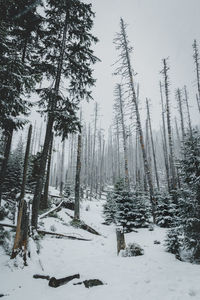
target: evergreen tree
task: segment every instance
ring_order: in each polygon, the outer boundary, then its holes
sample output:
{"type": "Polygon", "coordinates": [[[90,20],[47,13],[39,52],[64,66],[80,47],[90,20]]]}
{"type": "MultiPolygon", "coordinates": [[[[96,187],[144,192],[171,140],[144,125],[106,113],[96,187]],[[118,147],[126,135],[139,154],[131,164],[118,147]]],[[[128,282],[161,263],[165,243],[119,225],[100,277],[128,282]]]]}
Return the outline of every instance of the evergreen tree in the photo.
{"type": "Polygon", "coordinates": [[[169,227],[174,226],[174,219],[176,215],[176,206],[173,201],[172,197],[169,193],[165,192],[159,192],[155,195],[157,202],[157,204],[155,214],[156,220],[156,224],[161,227],[169,227]]]}
{"type": "Polygon", "coordinates": [[[11,154],[8,162],[7,171],[3,186],[3,193],[4,193],[9,197],[13,199],[17,198],[16,197],[16,194],[20,192],[21,188],[22,178],[23,167],[24,151],[22,140],[20,138],[20,140],[16,148],[11,154]]]}
{"type": "Polygon", "coordinates": [[[76,132],[80,127],[79,120],[76,114],[80,100],[91,98],[91,88],[95,82],[92,76],[92,72],[91,65],[95,63],[97,59],[94,55],[91,45],[98,40],[91,34],[94,14],[91,9],[91,4],[86,4],[78,0],[61,1],[59,0],[48,0],[46,10],[45,8],[47,29],[48,33],[43,40],[45,46],[42,53],[45,57],[44,65],[44,71],[47,77],[54,82],[49,88],[43,88],[38,91],[41,97],[40,105],[43,111],[48,113],[48,117],[44,144],[41,158],[40,173],[38,178],[33,201],[32,212],[32,226],[37,229],[37,222],[40,199],[43,187],[45,170],[51,137],[53,128],[57,134],[61,135],[63,139],[70,133],[76,132]],[[64,80],[65,84],[61,92],[61,82],[64,80]]]}
{"type": "Polygon", "coordinates": [[[199,182],[200,174],[200,135],[198,131],[193,131],[192,137],[190,133],[186,136],[185,141],[183,147],[183,158],[180,162],[180,170],[181,178],[183,182],[183,187],[180,200],[179,199],[180,215],[180,224],[183,230],[184,236],[184,241],[183,239],[184,246],[188,249],[192,249],[193,252],[192,259],[200,261],[200,180],[199,182]]]}
{"type": "Polygon", "coordinates": [[[108,192],[106,202],[103,207],[103,213],[105,221],[105,224],[108,225],[112,223],[115,223],[116,209],[116,203],[113,197],[113,192],[108,192]]]}

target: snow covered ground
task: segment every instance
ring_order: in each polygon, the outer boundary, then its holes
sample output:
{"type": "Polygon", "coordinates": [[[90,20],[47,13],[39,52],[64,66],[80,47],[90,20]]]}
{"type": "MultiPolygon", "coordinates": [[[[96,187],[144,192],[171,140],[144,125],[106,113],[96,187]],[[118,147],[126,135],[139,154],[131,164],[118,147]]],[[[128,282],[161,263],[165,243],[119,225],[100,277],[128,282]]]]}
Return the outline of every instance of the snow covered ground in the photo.
{"type": "Polygon", "coordinates": [[[58,232],[91,239],[91,241],[83,241],[63,239],[59,239],[49,236],[45,236],[41,242],[41,247],[39,256],[33,256],[29,262],[29,266],[22,269],[15,268],[3,251],[2,247],[0,247],[0,293],[8,295],[2,299],[17,300],[27,299],[32,300],[85,300],[175,300],[200,299],[200,266],[181,262],[175,259],[174,255],[165,252],[164,247],[165,230],[157,227],[156,226],[154,231],[148,231],[148,229],[142,229],[137,233],[132,233],[126,234],[126,243],[132,242],[136,242],[142,246],[144,250],[144,255],[136,257],[121,257],[116,255],[116,238],[114,226],[110,226],[102,225],[103,220],[102,215],[102,206],[103,200],[99,201],[95,200],[93,201],[83,201],[81,208],[81,216],[84,221],[102,234],[102,236],[97,236],[80,229],[73,228],[69,223],[70,219],[65,212],[72,213],[68,210],[63,210],[58,213],[61,219],[56,219],[51,217],[42,219],[43,223],[43,227],[47,230],[52,230],[52,224],[57,233],[58,232]],[[33,274],[43,274],[53,276],[57,278],[64,277],[78,273],[81,277],[57,288],[52,288],[48,286],[48,281],[40,279],[33,279],[33,274]],[[88,289],[81,285],[72,285],[75,283],[88,279],[97,279],[102,280],[106,285],[94,287],[88,289]],[[162,243],[158,245],[154,244],[154,240],[158,240],[162,243]]]}

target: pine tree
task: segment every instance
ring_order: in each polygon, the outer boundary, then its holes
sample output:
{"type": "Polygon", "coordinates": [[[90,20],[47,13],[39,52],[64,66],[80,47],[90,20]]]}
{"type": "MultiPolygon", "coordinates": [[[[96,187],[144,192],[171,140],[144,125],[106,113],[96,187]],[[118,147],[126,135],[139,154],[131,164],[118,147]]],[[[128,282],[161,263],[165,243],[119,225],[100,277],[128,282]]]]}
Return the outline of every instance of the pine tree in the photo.
{"type": "Polygon", "coordinates": [[[180,200],[179,199],[180,215],[180,224],[183,230],[184,236],[183,242],[185,247],[192,249],[193,253],[192,258],[197,261],[200,261],[200,184],[199,180],[200,176],[200,135],[198,131],[193,131],[192,137],[189,132],[185,139],[185,142],[183,148],[184,157],[180,161],[180,170],[181,178],[183,183],[183,187],[180,200]]]}
{"type": "Polygon", "coordinates": [[[32,212],[32,226],[37,229],[37,222],[40,199],[43,187],[46,164],[48,154],[52,131],[55,130],[56,134],[61,135],[64,139],[71,132],[76,132],[80,127],[79,121],[76,112],[78,108],[78,104],[81,99],[91,99],[91,92],[90,88],[94,85],[95,81],[92,76],[92,72],[91,65],[95,63],[98,59],[94,55],[91,47],[97,40],[90,32],[92,28],[94,13],[92,12],[90,4],[86,4],[78,0],[63,1],[57,0],[47,0],[48,5],[46,9],[46,21],[48,30],[48,34],[44,39],[45,46],[43,50],[45,54],[44,69],[47,77],[55,83],[48,88],[43,88],[38,91],[41,97],[40,105],[43,111],[48,113],[48,118],[44,144],[41,158],[40,173],[38,178],[33,201],[32,212]],[[61,86],[61,80],[66,80],[65,93],[60,90],[61,86]]]}
{"type": "Polygon", "coordinates": [[[170,194],[166,192],[162,192],[162,191],[156,194],[157,205],[155,214],[156,220],[156,224],[161,227],[166,227],[166,228],[174,226],[174,219],[176,216],[176,207],[170,194]]]}

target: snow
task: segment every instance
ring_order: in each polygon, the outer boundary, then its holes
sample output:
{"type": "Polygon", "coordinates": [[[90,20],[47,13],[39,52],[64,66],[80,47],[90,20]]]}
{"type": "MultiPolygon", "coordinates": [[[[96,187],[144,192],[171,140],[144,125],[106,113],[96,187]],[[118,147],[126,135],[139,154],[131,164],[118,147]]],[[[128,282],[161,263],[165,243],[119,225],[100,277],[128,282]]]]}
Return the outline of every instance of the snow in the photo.
{"type": "Polygon", "coordinates": [[[0,293],[9,295],[4,299],[15,300],[30,299],[53,300],[57,299],[62,300],[147,300],[175,300],[200,299],[200,287],[199,283],[200,273],[200,266],[178,261],[173,255],[166,252],[164,248],[165,229],[157,227],[152,231],[145,229],[138,230],[138,233],[130,233],[125,235],[126,243],[137,242],[144,250],[144,255],[136,257],[122,257],[117,255],[115,227],[103,225],[102,208],[103,200],[94,200],[92,201],[83,201],[81,205],[81,218],[89,225],[102,234],[102,236],[97,236],[81,229],[74,228],[70,224],[70,218],[66,215],[66,211],[72,215],[72,211],[64,209],[58,213],[59,218],[48,217],[41,220],[40,227],[49,230],[53,224],[57,232],[64,233],[91,239],[91,241],[83,241],[64,239],[59,239],[46,235],[41,242],[40,254],[36,255],[35,243],[31,242],[32,255],[29,261],[29,266],[22,269],[16,268],[0,246],[0,293]],[[64,277],[78,273],[81,277],[55,289],[48,286],[48,281],[41,279],[33,279],[33,274],[43,274],[53,276],[57,278],[64,277]],[[74,286],[73,284],[87,279],[99,279],[107,284],[88,289],[81,285],[74,286]],[[161,244],[154,244],[155,240],[161,241],[161,244]]]}

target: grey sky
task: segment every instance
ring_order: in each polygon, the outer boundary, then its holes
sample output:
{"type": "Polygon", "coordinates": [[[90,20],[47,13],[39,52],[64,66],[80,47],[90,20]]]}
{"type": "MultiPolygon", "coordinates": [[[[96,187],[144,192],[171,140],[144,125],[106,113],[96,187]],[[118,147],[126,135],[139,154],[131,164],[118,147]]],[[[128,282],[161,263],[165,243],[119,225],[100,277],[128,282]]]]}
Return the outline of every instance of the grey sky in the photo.
{"type": "MultiPolygon", "coordinates": [[[[159,84],[161,77],[160,71],[162,66],[161,59],[169,56],[170,68],[171,94],[170,97],[174,109],[177,106],[174,97],[174,92],[177,87],[182,88],[185,83],[188,87],[189,91],[192,115],[192,119],[197,125],[199,116],[196,103],[195,94],[196,91],[194,67],[192,55],[193,54],[192,45],[194,39],[200,40],[200,20],[199,16],[200,8],[200,0],[94,0],[87,0],[93,4],[93,9],[96,13],[94,32],[100,41],[95,48],[96,54],[102,61],[95,66],[95,75],[98,80],[94,92],[95,100],[97,100],[101,107],[101,112],[104,116],[102,119],[102,125],[106,128],[111,123],[112,117],[113,93],[114,84],[116,80],[112,75],[113,69],[111,65],[117,58],[113,40],[116,32],[119,31],[119,21],[121,16],[129,26],[127,30],[129,38],[134,49],[132,56],[132,62],[134,69],[138,74],[135,79],[140,85],[140,100],[142,106],[145,101],[145,97],[151,98],[151,106],[154,129],[159,129],[160,117],[160,107],[159,84]]],[[[142,108],[142,116],[144,120],[146,113],[142,108]]]]}

